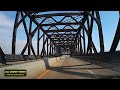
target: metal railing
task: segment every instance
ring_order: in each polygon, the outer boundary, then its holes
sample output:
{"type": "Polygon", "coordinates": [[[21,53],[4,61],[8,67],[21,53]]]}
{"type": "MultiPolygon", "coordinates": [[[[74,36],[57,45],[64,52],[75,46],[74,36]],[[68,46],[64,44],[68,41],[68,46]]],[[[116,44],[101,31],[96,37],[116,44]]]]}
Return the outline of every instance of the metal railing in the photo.
{"type": "Polygon", "coordinates": [[[4,60],[5,58],[5,62],[16,61],[20,61],[33,60],[37,60],[42,58],[40,57],[42,56],[38,55],[36,57],[33,55],[28,56],[30,55],[21,55],[9,54],[5,54],[4,58],[2,57],[4,56],[0,55],[0,63],[3,63],[3,58],[4,60]]]}

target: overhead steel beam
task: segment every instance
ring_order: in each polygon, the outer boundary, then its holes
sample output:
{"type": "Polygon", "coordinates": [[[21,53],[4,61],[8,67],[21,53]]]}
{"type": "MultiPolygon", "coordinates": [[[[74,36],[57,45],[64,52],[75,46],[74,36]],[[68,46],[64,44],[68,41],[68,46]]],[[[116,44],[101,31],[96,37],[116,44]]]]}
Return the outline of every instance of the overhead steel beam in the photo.
{"type": "Polygon", "coordinates": [[[69,29],[67,30],[47,30],[43,31],[46,33],[57,32],[71,32],[71,31],[75,32],[79,31],[77,29],[73,30],[74,29],[70,30],[69,29]]]}
{"type": "Polygon", "coordinates": [[[74,39],[76,37],[65,37],[61,36],[63,37],[56,37],[52,38],[51,36],[51,39],[74,39]]]}
{"type": "Polygon", "coordinates": [[[58,22],[54,23],[42,24],[39,26],[49,26],[62,25],[80,25],[82,23],[80,22],[69,22],[71,23],[66,22],[66,23],[61,22],[58,22]]]}
{"type": "MultiPolygon", "coordinates": [[[[35,20],[33,16],[31,16],[29,12],[25,11],[23,12],[36,24],[39,28],[39,30],[40,28],[42,32],[43,31],[44,35],[45,33],[50,40],[51,38],[50,37],[40,25],[38,22],[38,21],[35,20]]],[[[54,45],[54,41],[51,40],[53,43],[54,45]]]]}
{"type": "Polygon", "coordinates": [[[58,40],[52,40],[55,41],[75,41],[75,39],[70,40],[68,39],[64,40],[66,39],[60,39],[58,40]]]}
{"type": "Polygon", "coordinates": [[[72,47],[74,45],[72,44],[56,44],[57,46],[64,47],[62,46],[67,47],[65,46],[69,47],[68,46],[72,47]]]}
{"type": "Polygon", "coordinates": [[[69,34],[65,33],[67,34],[52,34],[54,35],[49,34],[49,36],[56,36],[57,37],[62,36],[66,35],[64,36],[76,36],[76,34],[69,34]]]}
{"type": "Polygon", "coordinates": [[[66,43],[60,42],[56,42],[55,41],[56,45],[61,44],[74,44],[74,42],[66,42],[68,43],[64,42],[66,43]]]}
{"type": "MultiPolygon", "coordinates": [[[[37,29],[39,29],[44,33],[42,34],[46,35],[46,39],[45,41],[45,37],[43,41],[43,46],[42,53],[44,57],[45,52],[44,50],[45,44],[47,41],[47,56],[48,54],[48,40],[49,38],[51,42],[50,43],[52,50],[50,50],[53,56],[56,50],[57,52],[56,47],[60,52],[58,53],[61,53],[61,47],[67,47],[64,45],[72,46],[68,48],[72,51],[75,51],[75,49],[78,49],[78,52],[79,50],[81,54],[84,51],[84,54],[86,54],[86,44],[85,40],[87,35],[88,37],[88,41],[87,52],[88,54],[88,51],[92,52],[92,48],[94,52],[98,52],[97,51],[94,44],[92,40],[92,30],[94,20],[97,23],[98,27],[99,34],[100,46],[100,52],[104,52],[104,42],[103,38],[102,27],[100,19],[100,16],[98,11],[91,11],[77,12],[79,13],[79,17],[81,12],[81,20],[78,22],[76,18],[75,18],[71,16],[77,15],[76,13],[55,13],[49,14],[39,15],[39,13],[34,14],[34,12],[28,11],[21,11],[21,17],[23,18],[18,21],[19,18],[16,13],[16,21],[15,19],[16,24],[14,24],[14,36],[12,46],[12,53],[15,54],[16,35],[16,30],[22,21],[23,23],[24,28],[27,38],[27,42],[25,46],[22,51],[22,53],[23,55],[28,46],[28,55],[31,55],[30,51],[32,50],[32,51],[35,56],[35,52],[32,45],[32,39],[37,31],[38,31],[38,35],[37,40],[38,38],[37,45],[37,55],[39,55],[39,41],[42,37],[43,36],[39,37],[39,32],[41,32],[37,29]],[[48,24],[42,23],[48,18],[50,18],[54,20],[56,22],[54,23],[46,23],[48,24]],[[78,29],[73,29],[75,28],[71,26],[71,29],[65,29],[68,24],[68,26],[73,25],[79,25],[78,29]],[[63,16],[62,20],[58,21],[54,19],[54,15],[55,16],[63,16]],[[28,29],[27,24],[27,23],[25,19],[28,16],[31,21],[30,20],[30,25],[28,29]],[[63,22],[63,20],[67,17],[71,17],[72,20],[69,22],[63,22]],[[33,31],[31,30],[32,26],[32,22],[34,22],[37,26],[33,31]],[[45,19],[43,19],[41,23],[36,19],[41,17],[45,17],[45,19]],[[55,25],[66,25],[62,28],[64,29],[60,29],[55,25]],[[50,24],[50,27],[46,30],[41,26],[49,26],[50,24]],[[87,29],[85,25],[86,20],[88,24],[88,28],[87,29]],[[55,26],[57,30],[50,28],[53,26],[55,26]],[[92,17],[89,19],[91,20],[87,20],[88,16],[92,17]],[[96,13],[96,17],[92,14],[95,13],[96,13]],[[82,50],[82,45],[82,43],[84,47],[83,48],[84,50],[82,50]],[[51,33],[54,33],[55,31],[55,34],[51,35],[51,33]],[[83,42],[81,42],[81,39],[83,39],[83,42]],[[83,36],[80,34],[83,33],[83,36]],[[81,33],[79,32],[82,31],[81,33]],[[73,42],[68,42],[71,41],[73,42]],[[72,33],[73,32],[75,33],[72,33]],[[56,34],[57,33],[59,34],[56,34]],[[73,36],[75,37],[72,37],[73,36]]],[[[111,50],[114,52],[117,46],[119,41],[118,37],[120,36],[117,34],[116,34],[114,38],[115,40],[113,40],[113,46],[112,44],[111,48],[115,48],[111,50]],[[116,36],[117,38],[118,39],[115,39],[116,36]],[[114,41],[116,40],[116,42],[114,41]]],[[[115,32],[118,33],[120,31],[116,32],[118,31],[115,32]]]]}
{"type": "Polygon", "coordinates": [[[82,15],[84,15],[84,12],[77,12],[79,13],[75,12],[77,13],[55,13],[49,14],[45,14],[41,15],[43,14],[39,15],[41,14],[35,15],[34,14],[34,18],[46,17],[57,16],[70,16],[79,15],[77,16],[82,15]]]}

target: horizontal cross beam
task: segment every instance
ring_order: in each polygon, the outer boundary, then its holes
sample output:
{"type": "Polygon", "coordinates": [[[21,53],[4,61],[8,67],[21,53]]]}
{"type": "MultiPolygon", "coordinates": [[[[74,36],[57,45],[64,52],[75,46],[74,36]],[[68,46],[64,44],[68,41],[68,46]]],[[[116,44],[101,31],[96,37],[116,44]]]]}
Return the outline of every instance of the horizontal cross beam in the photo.
{"type": "Polygon", "coordinates": [[[52,34],[54,35],[50,34],[48,35],[50,36],[57,36],[55,37],[64,36],[76,36],[76,34],[69,34],[65,33],[67,34],[52,34]]]}
{"type": "Polygon", "coordinates": [[[75,39],[65,39],[67,40],[63,39],[56,39],[58,40],[51,39],[54,41],[75,41],[75,39]]]}
{"type": "Polygon", "coordinates": [[[56,13],[52,14],[54,13],[50,14],[43,14],[39,15],[41,14],[37,15],[34,15],[34,18],[46,17],[57,16],[67,16],[80,15],[84,15],[84,13],[83,12],[80,12],[76,13],[56,13]]]}
{"type": "Polygon", "coordinates": [[[73,32],[71,31],[76,32],[79,30],[77,29],[72,30],[74,29],[69,30],[71,29],[66,30],[68,29],[64,30],[47,30],[43,31],[46,33],[57,32],[73,32]]]}
{"type": "Polygon", "coordinates": [[[57,23],[52,23],[42,24],[39,26],[49,26],[62,25],[80,25],[82,23],[80,22],[69,22],[71,23],[67,22],[62,23],[64,22],[55,22],[57,23]]]}

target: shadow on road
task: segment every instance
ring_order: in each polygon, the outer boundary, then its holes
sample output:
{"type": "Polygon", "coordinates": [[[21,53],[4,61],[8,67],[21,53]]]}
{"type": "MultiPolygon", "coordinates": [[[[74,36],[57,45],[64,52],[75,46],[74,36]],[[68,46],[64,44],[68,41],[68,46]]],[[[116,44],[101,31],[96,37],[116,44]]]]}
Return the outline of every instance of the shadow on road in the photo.
{"type": "MultiPolygon", "coordinates": [[[[100,79],[105,77],[112,77],[107,75],[99,75],[99,74],[95,74],[93,75],[88,72],[88,73],[85,73],[85,72],[79,72],[79,71],[77,71],[79,69],[80,70],[82,69],[82,70],[86,70],[86,69],[104,69],[104,68],[78,68],[78,66],[83,66],[83,65],[73,65],[73,66],[59,66],[59,67],[52,67],[48,69],[52,71],[56,71],[56,72],[65,73],[65,74],[75,75],[75,76],[82,76],[83,77],[93,78],[93,79],[100,79]],[[75,68],[77,66],[77,68],[75,68]],[[75,69],[77,69],[75,70],[75,69]],[[96,76],[97,76],[97,77],[96,76]]],[[[86,65],[86,64],[85,64],[86,65]]],[[[106,79],[106,78],[105,79],[106,79]]]]}
{"type": "Polygon", "coordinates": [[[81,66],[91,65],[93,64],[85,64],[83,65],[78,65],[66,66],[61,66],[64,67],[70,67],[81,66]]]}
{"type": "MultiPolygon", "coordinates": [[[[117,67],[119,68],[120,65],[120,60],[117,59],[116,60],[112,60],[113,59],[109,60],[109,62],[108,61],[105,61],[105,60],[103,61],[103,60],[96,60],[96,59],[82,59],[83,61],[91,63],[91,64],[95,64],[95,65],[101,66],[105,68],[113,70],[114,71],[120,72],[120,70],[119,69],[117,69],[117,67]],[[116,69],[115,69],[116,68],[116,69]]],[[[80,59],[80,58],[76,58],[76,59],[80,59]]],[[[79,61],[79,60],[78,60],[79,61]]]]}
{"type": "Polygon", "coordinates": [[[50,68],[49,61],[48,62],[48,57],[44,57],[43,60],[45,64],[46,69],[50,68]]]}
{"type": "Polygon", "coordinates": [[[120,79],[120,76],[107,76],[109,77],[99,78],[102,79],[120,79]]]}

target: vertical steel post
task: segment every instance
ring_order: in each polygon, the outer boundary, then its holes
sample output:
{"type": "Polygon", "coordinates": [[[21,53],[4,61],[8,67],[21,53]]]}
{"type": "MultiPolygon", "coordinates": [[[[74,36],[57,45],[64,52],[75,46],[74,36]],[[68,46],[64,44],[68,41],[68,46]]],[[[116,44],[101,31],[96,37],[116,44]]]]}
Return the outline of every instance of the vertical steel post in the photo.
{"type": "Polygon", "coordinates": [[[39,46],[40,48],[39,44],[40,45],[39,41],[40,43],[39,39],[40,35],[40,31],[38,27],[38,31],[37,40],[37,55],[39,55],[39,46]]]}
{"type": "Polygon", "coordinates": [[[81,29],[79,33],[80,35],[79,41],[80,43],[80,53],[83,53],[82,47],[82,43],[81,40],[82,42],[81,37],[81,29]]]}
{"type": "Polygon", "coordinates": [[[43,50],[42,54],[43,52],[43,58],[45,55],[45,42],[44,44],[45,40],[45,33],[43,36],[43,50]]]}
{"type": "Polygon", "coordinates": [[[120,11],[119,13],[119,19],[117,29],[112,43],[110,50],[110,52],[114,52],[116,49],[120,40],[120,11]]]}
{"type": "Polygon", "coordinates": [[[32,24],[32,20],[30,18],[30,24],[29,29],[29,33],[28,46],[28,56],[32,55],[31,54],[31,49],[32,39],[31,34],[32,24]]]}
{"type": "Polygon", "coordinates": [[[17,26],[20,13],[20,11],[17,11],[16,14],[14,26],[13,32],[12,43],[12,54],[16,54],[15,50],[16,48],[16,37],[18,26],[17,26]]]}
{"type": "Polygon", "coordinates": [[[86,49],[85,40],[85,33],[83,28],[83,41],[84,51],[84,55],[86,53],[86,49]]]}
{"type": "Polygon", "coordinates": [[[77,36],[76,34],[75,43],[75,50],[76,48],[75,52],[76,50],[75,55],[77,55],[77,36]]]}
{"type": "Polygon", "coordinates": [[[47,40],[47,45],[46,43],[47,47],[47,57],[48,55],[48,37],[47,40]]]}
{"type": "Polygon", "coordinates": [[[96,15],[98,22],[98,28],[99,34],[100,46],[100,53],[103,53],[104,51],[104,44],[103,35],[101,22],[100,18],[99,11],[96,11],[96,15]]]}
{"type": "Polygon", "coordinates": [[[50,49],[49,54],[51,57],[51,39],[50,42],[50,49]]]}
{"type": "Polygon", "coordinates": [[[53,55],[53,43],[52,45],[52,57],[53,55]]]}
{"type": "MultiPolygon", "coordinates": [[[[90,53],[92,53],[92,42],[91,44],[92,40],[92,33],[93,23],[93,19],[91,17],[91,24],[89,21],[89,16],[87,20],[88,28],[88,43],[87,50],[87,54],[90,53]],[[89,53],[89,51],[90,51],[90,52],[89,53]]],[[[94,11],[92,11],[92,15],[94,16],[94,11]]]]}
{"type": "Polygon", "coordinates": [[[80,44],[79,40],[80,36],[78,32],[78,55],[80,54],[79,50],[80,52],[80,44]]]}

